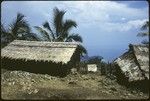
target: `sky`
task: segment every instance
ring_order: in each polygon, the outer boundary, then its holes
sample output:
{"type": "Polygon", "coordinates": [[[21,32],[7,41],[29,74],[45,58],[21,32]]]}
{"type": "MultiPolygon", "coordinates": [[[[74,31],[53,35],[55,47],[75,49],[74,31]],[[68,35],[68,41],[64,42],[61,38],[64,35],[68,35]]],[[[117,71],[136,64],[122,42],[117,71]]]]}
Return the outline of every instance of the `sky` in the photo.
{"type": "Polygon", "coordinates": [[[149,16],[148,10],[149,10],[148,2],[146,1],[3,1],[1,4],[1,23],[5,25],[4,26],[8,28],[9,24],[15,19],[18,12],[19,12],[25,15],[27,20],[32,28],[32,32],[39,33],[32,27],[35,26],[40,26],[44,23],[43,22],[47,21],[52,24],[53,14],[53,9],[56,7],[61,10],[65,10],[67,12],[64,16],[64,20],[66,19],[70,19],[75,20],[78,26],[70,31],[70,33],[76,33],[80,35],[83,39],[83,46],[87,49],[89,57],[90,56],[96,56],[96,55],[104,57],[105,62],[106,61],[112,61],[128,50],[128,45],[131,44],[140,44],[143,39],[144,38],[138,37],[137,38],[137,33],[141,32],[140,28],[144,22],[148,20],[149,16]]]}

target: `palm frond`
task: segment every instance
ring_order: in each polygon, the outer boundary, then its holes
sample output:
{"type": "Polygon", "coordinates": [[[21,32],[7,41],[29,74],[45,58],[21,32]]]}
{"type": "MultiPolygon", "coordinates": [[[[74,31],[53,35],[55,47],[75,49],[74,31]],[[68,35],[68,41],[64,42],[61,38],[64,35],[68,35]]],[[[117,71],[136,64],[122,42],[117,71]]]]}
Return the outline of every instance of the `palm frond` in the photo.
{"type": "Polygon", "coordinates": [[[147,41],[146,39],[142,41],[142,44],[146,44],[144,45],[150,44],[148,40],[147,41]]]}
{"type": "Polygon", "coordinates": [[[13,36],[10,34],[6,28],[5,29],[2,23],[1,26],[1,46],[3,47],[7,45],[7,44],[13,40],[13,36]]]}
{"type": "Polygon", "coordinates": [[[64,42],[64,39],[60,33],[58,37],[57,35],[57,38],[54,40],[57,42],[64,42]]]}
{"type": "Polygon", "coordinates": [[[43,27],[49,30],[54,40],[55,38],[55,36],[48,22],[46,21],[47,22],[43,23],[43,27]]]}
{"type": "Polygon", "coordinates": [[[31,36],[32,40],[34,40],[39,41],[40,39],[36,33],[30,33],[29,35],[31,36]]]}
{"type": "Polygon", "coordinates": [[[26,16],[22,15],[24,14],[18,13],[16,18],[12,23],[11,25],[10,23],[10,28],[12,35],[13,33],[14,38],[17,38],[18,36],[18,34],[23,33],[30,33],[31,30],[28,23],[24,18],[26,16]]]}
{"type": "Polygon", "coordinates": [[[29,29],[27,28],[29,27],[20,27],[17,32],[17,34],[24,33],[30,33],[29,29]]]}
{"type": "Polygon", "coordinates": [[[69,35],[67,39],[66,40],[66,41],[70,41],[73,40],[79,42],[83,42],[82,37],[78,34],[71,34],[73,35],[69,35]]]}
{"type": "Polygon", "coordinates": [[[87,55],[88,53],[86,49],[81,45],[79,45],[79,51],[81,56],[87,55]]]}
{"type": "Polygon", "coordinates": [[[142,37],[149,36],[149,32],[140,32],[142,33],[139,33],[136,35],[142,37]]]}
{"type": "Polygon", "coordinates": [[[30,40],[35,41],[39,41],[41,39],[36,35],[38,34],[32,33],[26,33],[25,35],[24,33],[23,40],[27,40],[32,41],[30,40]]]}
{"type": "Polygon", "coordinates": [[[5,35],[8,33],[7,29],[4,28],[3,24],[1,24],[1,36],[2,34],[5,35]]]}
{"type": "Polygon", "coordinates": [[[56,32],[56,36],[60,36],[58,35],[62,32],[63,28],[63,17],[65,13],[65,11],[61,11],[57,8],[55,8],[54,11],[54,22],[53,22],[56,32]]]}
{"type": "Polygon", "coordinates": [[[68,32],[71,28],[76,27],[77,27],[77,25],[75,21],[71,20],[66,20],[63,26],[64,28],[63,27],[64,32],[68,32]]]}
{"type": "MultiPolygon", "coordinates": [[[[31,29],[30,30],[30,25],[29,25],[27,20],[24,19],[25,16],[23,14],[19,13],[18,13],[17,17],[16,21],[17,20],[16,22],[19,22],[16,24],[20,27],[19,28],[25,29],[24,30],[23,29],[24,33],[30,33],[31,29]]],[[[21,29],[17,32],[19,33],[19,32],[21,29]]]]}
{"type": "Polygon", "coordinates": [[[63,29],[61,33],[62,40],[63,39],[65,39],[65,37],[68,37],[69,32],[73,27],[77,27],[77,25],[75,21],[71,20],[66,20],[64,24],[63,22],[63,29]]]}
{"type": "Polygon", "coordinates": [[[17,38],[18,34],[17,36],[17,32],[19,28],[15,21],[13,21],[9,26],[9,30],[12,35],[14,38],[14,39],[17,38]]]}
{"type": "Polygon", "coordinates": [[[18,22],[22,21],[25,16],[23,14],[19,13],[17,14],[17,18],[16,18],[18,22]]]}
{"type": "Polygon", "coordinates": [[[7,33],[8,33],[4,27],[2,23],[1,25],[1,39],[5,37],[7,37],[7,33]]]}
{"type": "Polygon", "coordinates": [[[44,39],[50,41],[51,41],[51,39],[47,31],[42,28],[38,26],[34,26],[35,29],[40,32],[44,39]]]}
{"type": "Polygon", "coordinates": [[[142,27],[141,26],[141,30],[145,30],[148,29],[149,25],[149,21],[146,21],[142,27]]]}

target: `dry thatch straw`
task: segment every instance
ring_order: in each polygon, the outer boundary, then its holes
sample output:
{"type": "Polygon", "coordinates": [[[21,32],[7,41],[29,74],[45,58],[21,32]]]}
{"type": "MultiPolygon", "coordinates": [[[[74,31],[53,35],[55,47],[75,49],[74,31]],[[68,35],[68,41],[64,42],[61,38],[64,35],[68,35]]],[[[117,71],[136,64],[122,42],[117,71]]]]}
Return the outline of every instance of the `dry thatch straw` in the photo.
{"type": "Polygon", "coordinates": [[[49,61],[57,63],[60,62],[64,64],[67,64],[70,60],[72,56],[77,48],[79,44],[80,43],[72,42],[53,42],[37,41],[31,41],[19,40],[15,40],[2,49],[1,50],[1,58],[19,59],[27,60],[44,61],[50,62],[49,61]]]}
{"type": "Polygon", "coordinates": [[[149,79],[149,47],[146,45],[129,45],[129,49],[130,48],[128,52],[125,53],[114,61],[119,67],[122,73],[127,77],[129,82],[131,81],[135,81],[140,80],[149,79]]]}

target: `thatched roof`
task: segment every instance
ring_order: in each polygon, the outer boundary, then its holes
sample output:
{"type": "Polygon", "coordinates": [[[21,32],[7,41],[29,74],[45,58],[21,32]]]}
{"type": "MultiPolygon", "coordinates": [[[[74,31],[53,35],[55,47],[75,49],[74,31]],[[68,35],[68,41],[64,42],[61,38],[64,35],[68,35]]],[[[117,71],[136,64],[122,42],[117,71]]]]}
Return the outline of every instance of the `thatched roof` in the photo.
{"type": "Polygon", "coordinates": [[[78,43],[74,42],[53,42],[37,41],[29,41],[19,40],[15,40],[2,49],[1,50],[1,58],[19,59],[29,60],[42,61],[50,61],[58,63],[58,62],[67,63],[69,62],[74,53],[78,46],[78,43]]]}
{"type": "Polygon", "coordinates": [[[149,79],[149,47],[145,45],[129,45],[129,49],[130,48],[128,52],[125,53],[114,61],[120,68],[123,74],[127,77],[128,77],[128,80],[131,81],[135,81],[140,80],[149,79]]]}

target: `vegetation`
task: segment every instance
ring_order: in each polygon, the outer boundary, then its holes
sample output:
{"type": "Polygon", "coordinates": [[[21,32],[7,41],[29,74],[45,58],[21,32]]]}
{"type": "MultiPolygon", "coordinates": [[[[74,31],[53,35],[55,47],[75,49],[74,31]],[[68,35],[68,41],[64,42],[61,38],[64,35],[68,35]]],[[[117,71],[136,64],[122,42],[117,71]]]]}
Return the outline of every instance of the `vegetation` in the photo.
{"type": "Polygon", "coordinates": [[[80,70],[82,73],[86,73],[86,71],[84,72],[84,69],[81,68],[86,68],[87,66],[87,64],[96,64],[97,65],[98,71],[99,73],[100,71],[101,75],[104,75],[111,78],[114,78],[114,71],[115,73],[114,69],[115,70],[113,65],[112,64],[108,62],[108,63],[104,61],[103,62],[103,57],[101,56],[94,56],[90,57],[80,62],[80,66],[81,70],[80,70]]]}
{"type": "Polygon", "coordinates": [[[101,63],[101,62],[103,58],[102,56],[94,56],[92,57],[88,60],[89,65],[90,64],[97,64],[101,63]]]}
{"type": "Polygon", "coordinates": [[[103,75],[107,74],[106,73],[107,63],[101,60],[104,58],[101,56],[92,56],[87,62],[86,64],[96,64],[98,68],[98,69],[101,73],[103,75]]]}
{"type": "MultiPolygon", "coordinates": [[[[142,32],[138,33],[137,37],[138,36],[143,37],[149,37],[149,21],[147,21],[142,25],[141,30],[145,32],[142,32]]],[[[147,40],[143,40],[142,43],[145,44],[149,44],[149,41],[147,40]]]]}
{"type": "MultiPolygon", "coordinates": [[[[82,37],[78,34],[70,33],[70,31],[72,28],[77,27],[77,23],[75,21],[68,19],[70,20],[67,20],[63,21],[63,16],[64,18],[65,11],[62,10],[61,12],[58,8],[55,8],[54,11],[53,26],[53,30],[52,28],[49,23],[50,22],[45,21],[47,22],[43,23],[42,27],[36,26],[35,25],[35,29],[39,31],[43,37],[41,40],[44,39],[45,41],[58,42],[81,42],[81,43],[83,42],[82,37]]],[[[87,54],[87,52],[85,48],[81,45],[78,47],[80,48],[80,52],[82,56],[85,54],[87,54]]]]}
{"type": "Polygon", "coordinates": [[[2,47],[6,46],[7,44],[16,39],[25,40],[37,40],[37,38],[35,34],[33,33],[31,33],[31,29],[27,21],[24,19],[25,17],[23,14],[19,13],[18,12],[16,19],[13,21],[12,22],[9,26],[10,27],[6,29],[2,23],[1,26],[1,43],[2,47]]]}

